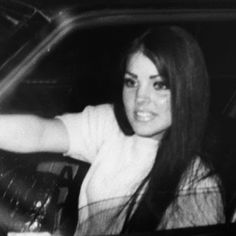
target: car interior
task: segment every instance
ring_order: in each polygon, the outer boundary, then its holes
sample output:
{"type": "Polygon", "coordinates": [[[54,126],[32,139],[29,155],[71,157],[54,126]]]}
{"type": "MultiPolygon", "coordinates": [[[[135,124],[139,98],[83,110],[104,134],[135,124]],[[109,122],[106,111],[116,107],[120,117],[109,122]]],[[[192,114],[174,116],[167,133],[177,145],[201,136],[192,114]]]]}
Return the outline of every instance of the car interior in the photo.
{"type": "MultiPolygon", "coordinates": [[[[142,30],[151,26],[163,24],[179,25],[187,30],[197,39],[204,54],[209,73],[211,90],[210,113],[209,124],[207,132],[205,151],[212,157],[216,168],[222,176],[224,188],[226,189],[226,199],[228,203],[227,216],[233,218],[236,208],[236,174],[235,170],[236,164],[235,156],[236,152],[236,46],[236,21],[209,21],[205,20],[199,21],[183,21],[137,24],[107,25],[74,30],[63,38],[59,43],[52,48],[33,66],[31,71],[25,75],[23,80],[11,89],[1,102],[1,113],[31,113],[46,117],[53,117],[65,113],[82,111],[87,104],[94,105],[114,102],[117,98],[122,81],[120,74],[120,69],[122,57],[127,45],[132,38],[142,30]]],[[[0,166],[0,196],[1,194],[0,207],[5,205],[6,212],[0,214],[0,218],[14,219],[14,223],[4,222],[1,230],[3,234],[12,229],[18,230],[23,225],[33,227],[32,223],[37,218],[40,223],[34,227],[52,231],[59,226],[66,236],[72,235],[75,228],[77,216],[77,201],[81,182],[89,167],[89,164],[56,154],[45,153],[23,154],[18,154],[1,151],[0,166]],[[15,187],[24,182],[25,189],[20,190],[15,187]],[[26,199],[20,197],[26,194],[26,199]],[[32,156],[29,161],[28,155],[32,156]],[[33,198],[36,193],[37,199],[33,198]]],[[[234,231],[234,224],[229,226],[221,225],[209,227],[200,227],[196,229],[172,230],[158,233],[160,235],[222,235],[226,232],[234,231]]]]}

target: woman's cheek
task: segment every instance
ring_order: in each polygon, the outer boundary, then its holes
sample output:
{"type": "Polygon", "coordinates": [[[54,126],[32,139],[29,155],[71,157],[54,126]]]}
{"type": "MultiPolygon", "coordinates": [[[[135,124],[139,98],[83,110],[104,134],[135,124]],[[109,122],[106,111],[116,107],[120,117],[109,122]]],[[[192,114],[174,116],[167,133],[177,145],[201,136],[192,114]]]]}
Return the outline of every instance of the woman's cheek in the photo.
{"type": "Polygon", "coordinates": [[[123,102],[126,109],[128,109],[132,108],[134,101],[133,102],[134,98],[133,93],[132,91],[127,91],[125,88],[123,91],[123,102]]]}
{"type": "Polygon", "coordinates": [[[170,109],[171,105],[171,97],[170,93],[166,93],[168,94],[164,94],[157,96],[156,101],[157,101],[156,103],[160,106],[167,109],[170,109]]]}

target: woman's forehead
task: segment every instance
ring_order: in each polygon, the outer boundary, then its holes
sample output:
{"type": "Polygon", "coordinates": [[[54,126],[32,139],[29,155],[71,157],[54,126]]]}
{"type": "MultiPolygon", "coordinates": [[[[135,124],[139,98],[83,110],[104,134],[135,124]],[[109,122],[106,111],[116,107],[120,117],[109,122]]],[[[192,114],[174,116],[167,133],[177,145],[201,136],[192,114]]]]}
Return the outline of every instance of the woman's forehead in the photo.
{"type": "Polygon", "coordinates": [[[135,74],[146,75],[144,74],[154,75],[154,76],[159,74],[159,72],[156,66],[150,58],[145,55],[144,54],[142,51],[137,51],[137,52],[132,54],[129,58],[127,62],[126,72],[127,71],[135,74]]]}

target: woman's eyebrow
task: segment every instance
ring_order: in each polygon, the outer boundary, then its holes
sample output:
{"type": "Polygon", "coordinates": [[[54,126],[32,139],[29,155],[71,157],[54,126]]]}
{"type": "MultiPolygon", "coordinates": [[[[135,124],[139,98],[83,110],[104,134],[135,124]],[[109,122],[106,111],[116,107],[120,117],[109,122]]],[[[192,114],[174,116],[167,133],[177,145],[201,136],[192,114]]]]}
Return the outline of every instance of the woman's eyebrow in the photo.
{"type": "MultiPolygon", "coordinates": [[[[134,78],[138,78],[139,77],[135,74],[129,71],[126,71],[125,74],[127,74],[134,78]]],[[[156,75],[150,75],[149,78],[151,79],[155,79],[161,76],[158,74],[154,74],[156,75]]]]}
{"type": "Polygon", "coordinates": [[[152,75],[148,77],[151,79],[155,79],[161,76],[158,74],[155,75],[152,75]]]}
{"type": "Polygon", "coordinates": [[[138,78],[139,77],[135,74],[129,71],[126,71],[125,74],[127,74],[134,78],[138,78]]]}

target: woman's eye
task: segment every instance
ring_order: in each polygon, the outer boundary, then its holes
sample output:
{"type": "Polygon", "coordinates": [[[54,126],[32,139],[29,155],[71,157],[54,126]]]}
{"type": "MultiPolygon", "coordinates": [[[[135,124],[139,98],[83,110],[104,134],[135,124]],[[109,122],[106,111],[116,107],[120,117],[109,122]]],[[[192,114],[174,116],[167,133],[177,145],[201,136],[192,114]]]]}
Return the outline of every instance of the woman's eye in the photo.
{"type": "Polygon", "coordinates": [[[161,81],[156,81],[156,83],[155,81],[153,85],[156,90],[164,90],[168,89],[168,88],[165,82],[161,81]]]}
{"type": "Polygon", "coordinates": [[[129,88],[136,87],[137,83],[137,81],[133,79],[129,78],[124,78],[124,85],[129,88]]]}

